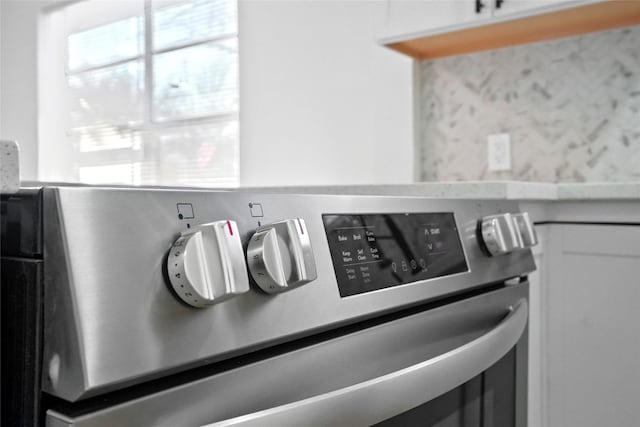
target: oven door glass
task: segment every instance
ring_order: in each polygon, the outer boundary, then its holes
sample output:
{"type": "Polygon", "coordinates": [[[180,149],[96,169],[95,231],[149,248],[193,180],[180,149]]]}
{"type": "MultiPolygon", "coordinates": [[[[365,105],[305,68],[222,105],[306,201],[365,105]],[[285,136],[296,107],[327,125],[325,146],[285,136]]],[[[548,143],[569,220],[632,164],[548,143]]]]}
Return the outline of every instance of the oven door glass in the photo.
{"type": "Polygon", "coordinates": [[[516,352],[515,347],[495,364],[485,371],[462,385],[428,402],[385,421],[374,425],[378,427],[403,427],[410,426],[433,427],[480,427],[484,426],[501,427],[513,427],[516,423],[516,352]]]}

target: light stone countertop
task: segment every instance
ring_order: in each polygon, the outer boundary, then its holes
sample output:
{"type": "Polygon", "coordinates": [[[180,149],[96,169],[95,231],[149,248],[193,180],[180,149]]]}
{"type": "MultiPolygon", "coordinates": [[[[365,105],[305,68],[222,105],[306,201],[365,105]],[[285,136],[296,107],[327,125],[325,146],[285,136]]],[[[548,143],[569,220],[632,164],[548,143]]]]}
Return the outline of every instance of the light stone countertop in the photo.
{"type": "Polygon", "coordinates": [[[640,200],[640,182],[606,183],[547,183],[512,181],[467,181],[463,182],[425,182],[410,184],[316,186],[262,187],[241,188],[242,191],[252,191],[257,190],[278,193],[319,194],[383,195],[398,196],[443,198],[462,198],[553,201],[600,200],[640,200]]]}
{"type": "Polygon", "coordinates": [[[557,200],[640,200],[640,182],[623,182],[619,183],[565,183],[556,185],[558,191],[557,200]]]}
{"type": "Polygon", "coordinates": [[[20,186],[19,149],[16,141],[10,141],[0,140],[0,193],[6,194],[18,192],[20,186]]]}

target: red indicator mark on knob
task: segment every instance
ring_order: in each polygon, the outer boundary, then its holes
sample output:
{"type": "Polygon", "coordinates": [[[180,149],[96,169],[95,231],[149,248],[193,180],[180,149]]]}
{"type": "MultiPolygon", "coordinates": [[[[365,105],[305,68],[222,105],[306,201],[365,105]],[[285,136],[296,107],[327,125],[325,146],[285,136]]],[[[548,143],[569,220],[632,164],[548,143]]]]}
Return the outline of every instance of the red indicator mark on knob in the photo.
{"type": "Polygon", "coordinates": [[[233,231],[232,226],[230,221],[227,221],[227,226],[229,230],[230,235],[233,236],[233,231]]]}

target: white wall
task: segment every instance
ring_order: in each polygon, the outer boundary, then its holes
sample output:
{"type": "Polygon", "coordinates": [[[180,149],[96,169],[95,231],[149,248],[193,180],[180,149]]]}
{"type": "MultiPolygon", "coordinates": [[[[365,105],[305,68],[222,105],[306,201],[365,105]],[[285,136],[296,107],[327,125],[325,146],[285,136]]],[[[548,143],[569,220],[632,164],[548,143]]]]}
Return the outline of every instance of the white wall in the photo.
{"type": "Polygon", "coordinates": [[[412,61],[408,58],[377,45],[375,41],[375,28],[384,17],[385,5],[383,1],[302,1],[244,0],[240,5],[241,92],[240,96],[241,156],[241,183],[248,186],[314,184],[402,183],[413,181],[412,61]]]}
{"type": "Polygon", "coordinates": [[[42,3],[34,0],[0,0],[0,73],[0,139],[10,139],[19,141],[21,158],[21,179],[34,180],[37,176],[37,118],[38,114],[37,93],[37,21],[42,3]]]}
{"type": "MultiPolygon", "coordinates": [[[[375,27],[384,18],[385,4],[380,0],[306,0],[240,0],[241,184],[247,186],[382,183],[400,183],[413,181],[412,61],[408,58],[379,46],[375,41],[375,27]]],[[[38,124],[46,123],[44,114],[38,119],[37,66],[37,25],[43,2],[31,0],[0,0],[2,6],[1,61],[1,97],[0,138],[19,140],[21,146],[23,179],[37,179],[38,124]]],[[[46,156],[42,156],[40,170],[49,170],[46,156]]],[[[47,135],[40,135],[40,143],[46,142],[47,135]]]]}

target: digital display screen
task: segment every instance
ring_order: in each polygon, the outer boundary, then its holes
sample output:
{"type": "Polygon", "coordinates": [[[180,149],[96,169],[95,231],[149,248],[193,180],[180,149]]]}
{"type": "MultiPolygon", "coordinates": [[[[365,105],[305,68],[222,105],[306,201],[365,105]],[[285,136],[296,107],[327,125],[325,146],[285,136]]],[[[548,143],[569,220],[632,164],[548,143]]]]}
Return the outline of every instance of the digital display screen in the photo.
{"type": "Polygon", "coordinates": [[[342,297],[369,292],[375,290],[468,271],[467,265],[453,213],[443,213],[369,214],[361,215],[323,214],[323,220],[340,293],[342,297]]]}

